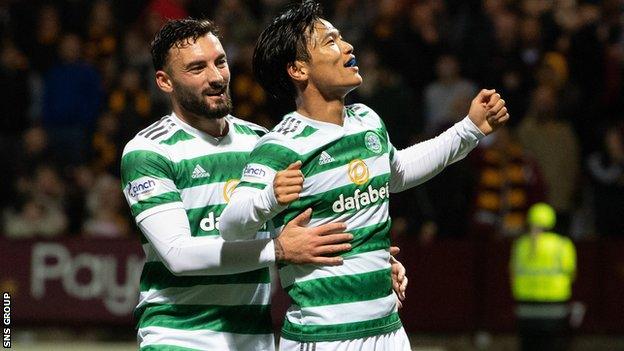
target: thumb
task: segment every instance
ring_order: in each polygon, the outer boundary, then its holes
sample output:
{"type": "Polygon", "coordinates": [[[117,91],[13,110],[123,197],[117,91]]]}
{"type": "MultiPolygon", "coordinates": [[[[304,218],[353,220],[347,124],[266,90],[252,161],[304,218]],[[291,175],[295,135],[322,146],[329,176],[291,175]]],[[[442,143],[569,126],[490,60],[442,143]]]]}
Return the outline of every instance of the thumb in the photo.
{"type": "Polygon", "coordinates": [[[391,246],[390,249],[390,253],[392,256],[396,256],[400,251],[400,248],[395,246],[391,246]]]}
{"type": "Polygon", "coordinates": [[[476,98],[478,102],[482,103],[483,102],[488,102],[490,98],[496,91],[495,89],[482,89],[479,93],[476,98]]]}
{"type": "Polygon", "coordinates": [[[286,170],[297,170],[301,169],[302,163],[303,162],[299,160],[295,162],[290,164],[287,168],[286,170]]]}
{"type": "Polygon", "coordinates": [[[313,209],[309,208],[303,212],[289,222],[289,226],[291,224],[298,226],[304,226],[308,224],[311,218],[312,210],[313,209]]]}

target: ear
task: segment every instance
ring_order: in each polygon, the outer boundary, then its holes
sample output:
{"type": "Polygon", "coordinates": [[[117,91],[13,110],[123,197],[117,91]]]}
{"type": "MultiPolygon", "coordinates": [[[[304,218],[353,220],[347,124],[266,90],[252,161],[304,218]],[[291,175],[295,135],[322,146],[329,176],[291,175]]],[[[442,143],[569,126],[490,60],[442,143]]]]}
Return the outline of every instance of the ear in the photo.
{"type": "Polygon", "coordinates": [[[172,82],[170,77],[166,72],[162,70],[158,70],[156,73],[156,83],[159,88],[163,91],[167,93],[171,93],[173,91],[173,87],[172,82]]]}
{"type": "Polygon", "coordinates": [[[287,65],[287,71],[289,76],[296,82],[302,82],[308,80],[308,68],[306,62],[297,60],[287,65]]]}

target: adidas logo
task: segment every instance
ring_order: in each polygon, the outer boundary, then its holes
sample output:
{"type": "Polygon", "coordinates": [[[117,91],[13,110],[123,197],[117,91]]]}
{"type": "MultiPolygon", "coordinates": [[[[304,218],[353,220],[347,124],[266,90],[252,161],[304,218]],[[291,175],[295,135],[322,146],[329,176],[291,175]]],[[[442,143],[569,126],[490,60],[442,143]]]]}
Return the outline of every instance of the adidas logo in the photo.
{"type": "Polygon", "coordinates": [[[198,164],[197,164],[194,169],[192,173],[191,178],[195,179],[209,177],[210,175],[209,173],[198,164]]]}
{"type": "Polygon", "coordinates": [[[329,154],[325,151],[322,151],[322,152],[319,158],[319,165],[324,165],[335,161],[335,159],[329,154]]]}

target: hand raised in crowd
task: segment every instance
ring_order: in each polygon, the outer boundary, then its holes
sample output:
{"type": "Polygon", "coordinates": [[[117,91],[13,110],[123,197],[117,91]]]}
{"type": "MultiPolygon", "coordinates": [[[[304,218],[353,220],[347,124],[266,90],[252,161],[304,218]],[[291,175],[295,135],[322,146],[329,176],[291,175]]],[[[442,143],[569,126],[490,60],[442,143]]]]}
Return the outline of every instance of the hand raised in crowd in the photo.
{"type": "Polygon", "coordinates": [[[505,100],[493,89],[482,89],[474,99],[472,100],[468,115],[474,124],[486,135],[491,133],[506,123],[510,116],[505,105],[505,100]]]}
{"type": "Polygon", "coordinates": [[[303,188],[304,177],[301,171],[302,161],[296,161],[288,166],[285,170],[277,172],[273,182],[275,197],[280,205],[287,205],[298,199],[303,188]]]}

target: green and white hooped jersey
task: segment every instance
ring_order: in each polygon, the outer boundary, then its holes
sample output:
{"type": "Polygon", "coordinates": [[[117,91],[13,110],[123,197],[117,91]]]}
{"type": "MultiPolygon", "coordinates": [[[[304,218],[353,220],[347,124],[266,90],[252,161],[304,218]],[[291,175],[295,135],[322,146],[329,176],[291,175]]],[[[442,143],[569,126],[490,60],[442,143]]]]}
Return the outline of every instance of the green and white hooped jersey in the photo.
{"type": "MultiPolygon", "coordinates": [[[[151,214],[174,208],[184,209],[188,217],[192,236],[211,236],[220,241],[219,217],[239,179],[253,147],[266,129],[231,116],[226,117],[230,132],[220,140],[195,129],[181,121],[175,114],[170,114],[138,133],[125,147],[122,158],[121,167],[123,192],[137,223],[151,214]]],[[[273,346],[272,326],[270,315],[270,280],[268,268],[237,274],[204,276],[176,276],[167,269],[145,236],[140,235],[146,258],[140,281],[140,299],[135,311],[139,337],[155,332],[165,345],[147,345],[146,350],[176,349],[262,350],[273,346]]],[[[259,232],[258,237],[268,237],[269,233],[259,232]]]]}
{"type": "Polygon", "coordinates": [[[289,114],[269,133],[262,137],[252,153],[238,187],[249,187],[261,189],[271,185],[276,172],[284,169],[291,163],[301,159],[305,180],[300,199],[290,204],[288,208],[272,219],[277,229],[311,206],[313,212],[310,227],[332,222],[345,222],[349,233],[354,235],[351,251],[343,255],[345,263],[341,266],[287,265],[280,267],[280,277],[283,287],[293,300],[282,329],[282,338],[305,342],[345,340],[378,335],[399,329],[401,325],[392,288],[389,255],[390,238],[389,195],[390,161],[395,151],[389,140],[385,126],[377,114],[363,104],[346,106],[343,126],[312,120],[294,112],[289,114]]]}

